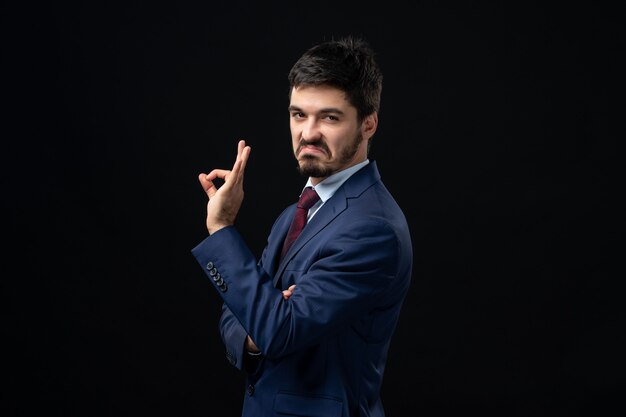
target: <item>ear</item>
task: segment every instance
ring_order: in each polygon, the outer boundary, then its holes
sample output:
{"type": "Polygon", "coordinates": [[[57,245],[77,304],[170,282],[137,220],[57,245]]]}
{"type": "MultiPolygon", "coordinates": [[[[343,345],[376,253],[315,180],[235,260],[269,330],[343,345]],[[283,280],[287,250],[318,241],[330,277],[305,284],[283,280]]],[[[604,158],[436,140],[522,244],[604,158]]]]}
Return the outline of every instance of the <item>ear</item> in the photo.
{"type": "Polygon", "coordinates": [[[363,121],[361,127],[362,135],[364,139],[369,140],[374,134],[377,128],[378,124],[378,116],[377,111],[365,117],[363,121]]]}

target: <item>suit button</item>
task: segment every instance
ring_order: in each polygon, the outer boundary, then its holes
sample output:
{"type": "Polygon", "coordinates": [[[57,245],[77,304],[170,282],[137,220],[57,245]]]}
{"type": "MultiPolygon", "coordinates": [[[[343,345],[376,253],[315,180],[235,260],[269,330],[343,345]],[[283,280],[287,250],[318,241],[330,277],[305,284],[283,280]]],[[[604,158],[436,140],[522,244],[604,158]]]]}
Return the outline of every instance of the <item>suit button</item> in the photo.
{"type": "Polygon", "coordinates": [[[213,262],[211,262],[209,261],[206,267],[209,270],[213,269],[214,265],[213,262]]]}
{"type": "Polygon", "coordinates": [[[212,277],[216,276],[217,272],[218,273],[216,268],[215,267],[211,269],[210,268],[209,272],[212,277]]]}
{"type": "Polygon", "coordinates": [[[222,292],[226,292],[227,291],[227,287],[226,283],[223,283],[223,284],[219,286],[219,288],[222,292]]]}
{"type": "Polygon", "coordinates": [[[253,395],[255,390],[254,385],[249,385],[247,388],[247,392],[249,396],[252,396],[253,395]]]}

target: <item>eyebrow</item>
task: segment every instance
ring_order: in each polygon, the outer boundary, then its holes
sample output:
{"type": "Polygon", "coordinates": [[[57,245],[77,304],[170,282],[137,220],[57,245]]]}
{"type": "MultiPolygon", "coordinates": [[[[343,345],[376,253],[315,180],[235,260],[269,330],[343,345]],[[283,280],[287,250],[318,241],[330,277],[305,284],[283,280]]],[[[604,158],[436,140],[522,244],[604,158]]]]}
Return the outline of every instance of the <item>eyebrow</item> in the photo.
{"type": "MultiPolygon", "coordinates": [[[[344,115],[345,113],[341,110],[337,108],[330,107],[328,108],[323,108],[316,112],[318,114],[335,114],[344,115]]],[[[300,107],[292,105],[291,104],[288,108],[289,112],[295,111],[299,111],[305,113],[307,113],[300,108],[300,107]]]]}

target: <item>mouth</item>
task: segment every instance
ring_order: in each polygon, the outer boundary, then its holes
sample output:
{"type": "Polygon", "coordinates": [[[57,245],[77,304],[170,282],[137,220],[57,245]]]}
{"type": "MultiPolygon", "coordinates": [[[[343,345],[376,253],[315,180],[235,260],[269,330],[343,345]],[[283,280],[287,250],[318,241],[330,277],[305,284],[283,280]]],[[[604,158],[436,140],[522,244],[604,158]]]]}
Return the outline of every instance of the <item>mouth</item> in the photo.
{"type": "Polygon", "coordinates": [[[300,157],[305,156],[325,156],[326,154],[325,150],[321,147],[312,145],[302,145],[299,150],[298,152],[298,156],[300,157]]]}

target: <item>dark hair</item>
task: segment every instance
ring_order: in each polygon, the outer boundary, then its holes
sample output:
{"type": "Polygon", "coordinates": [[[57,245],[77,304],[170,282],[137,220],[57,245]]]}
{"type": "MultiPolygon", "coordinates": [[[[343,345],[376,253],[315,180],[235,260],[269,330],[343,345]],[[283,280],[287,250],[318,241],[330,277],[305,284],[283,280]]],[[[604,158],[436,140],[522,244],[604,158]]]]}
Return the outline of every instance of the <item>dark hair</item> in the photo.
{"type": "Polygon", "coordinates": [[[346,93],[348,102],[357,109],[357,116],[360,122],[368,115],[379,111],[382,86],[382,73],[375,59],[375,53],[363,38],[346,37],[338,40],[325,41],[312,47],[303,54],[293,66],[290,71],[288,77],[290,88],[289,95],[294,87],[322,85],[328,85],[338,88],[346,93]]]}

